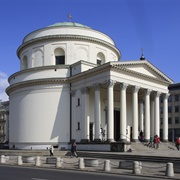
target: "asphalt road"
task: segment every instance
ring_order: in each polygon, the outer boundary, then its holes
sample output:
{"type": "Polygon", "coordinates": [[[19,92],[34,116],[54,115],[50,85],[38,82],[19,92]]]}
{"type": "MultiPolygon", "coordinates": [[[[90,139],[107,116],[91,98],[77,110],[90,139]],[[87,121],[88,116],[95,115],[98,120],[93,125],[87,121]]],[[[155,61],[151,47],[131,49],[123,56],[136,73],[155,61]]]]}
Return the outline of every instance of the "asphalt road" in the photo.
{"type": "Polygon", "coordinates": [[[53,169],[33,168],[9,166],[0,166],[0,180],[46,180],[61,180],[59,179],[66,180],[79,180],[83,179],[88,180],[102,180],[134,180],[151,180],[155,178],[147,178],[143,177],[118,175],[102,173],[97,173],[89,172],[91,173],[79,171],[75,171],[61,170],[53,169]]]}

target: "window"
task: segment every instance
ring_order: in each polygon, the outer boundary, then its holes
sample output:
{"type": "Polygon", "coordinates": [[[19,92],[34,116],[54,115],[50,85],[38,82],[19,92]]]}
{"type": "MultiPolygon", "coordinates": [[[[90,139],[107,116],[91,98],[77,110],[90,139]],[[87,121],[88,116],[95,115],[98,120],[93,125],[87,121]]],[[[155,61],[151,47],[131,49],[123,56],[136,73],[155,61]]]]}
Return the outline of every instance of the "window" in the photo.
{"type": "Polygon", "coordinates": [[[172,97],[171,94],[168,98],[168,102],[172,102],[172,97]]]}
{"type": "Polygon", "coordinates": [[[54,50],[55,62],[56,65],[60,65],[65,64],[65,53],[63,49],[62,48],[58,48],[54,50]]]}
{"type": "Polygon", "coordinates": [[[175,117],[175,124],[179,124],[179,117],[175,117]]]}
{"type": "Polygon", "coordinates": [[[77,130],[80,130],[80,122],[78,122],[78,123],[77,126],[78,124],[77,130]]]}
{"type": "Polygon", "coordinates": [[[160,113],[163,114],[163,107],[160,107],[160,113]]]}
{"type": "Polygon", "coordinates": [[[65,64],[65,56],[56,56],[56,65],[63,64],[65,64]]]}
{"type": "Polygon", "coordinates": [[[97,65],[101,65],[101,60],[97,59],[97,65]]]}
{"type": "Polygon", "coordinates": [[[80,106],[80,99],[78,97],[78,106],[80,106]]]}
{"type": "Polygon", "coordinates": [[[168,108],[168,113],[172,113],[172,107],[170,105],[168,108]]]}
{"type": "Polygon", "coordinates": [[[175,101],[179,101],[179,95],[175,95],[175,101]]]}
{"type": "Polygon", "coordinates": [[[160,119],[160,123],[162,126],[163,122],[163,118],[160,119]]]}
{"type": "Polygon", "coordinates": [[[175,113],[179,112],[179,106],[175,106],[175,113]]]}
{"type": "Polygon", "coordinates": [[[172,124],[172,120],[170,116],[168,119],[168,124],[172,124]]]}

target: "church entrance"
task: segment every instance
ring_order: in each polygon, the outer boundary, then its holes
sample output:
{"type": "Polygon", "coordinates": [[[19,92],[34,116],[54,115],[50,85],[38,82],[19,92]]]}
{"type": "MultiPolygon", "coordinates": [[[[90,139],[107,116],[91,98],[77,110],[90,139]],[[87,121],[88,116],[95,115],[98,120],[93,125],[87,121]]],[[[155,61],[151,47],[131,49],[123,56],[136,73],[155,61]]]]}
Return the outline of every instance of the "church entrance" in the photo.
{"type": "Polygon", "coordinates": [[[90,142],[94,141],[93,140],[93,123],[90,123],[89,128],[90,138],[90,142]]]}
{"type": "Polygon", "coordinates": [[[120,111],[118,110],[114,110],[114,139],[115,141],[119,141],[120,137],[120,111]]]}

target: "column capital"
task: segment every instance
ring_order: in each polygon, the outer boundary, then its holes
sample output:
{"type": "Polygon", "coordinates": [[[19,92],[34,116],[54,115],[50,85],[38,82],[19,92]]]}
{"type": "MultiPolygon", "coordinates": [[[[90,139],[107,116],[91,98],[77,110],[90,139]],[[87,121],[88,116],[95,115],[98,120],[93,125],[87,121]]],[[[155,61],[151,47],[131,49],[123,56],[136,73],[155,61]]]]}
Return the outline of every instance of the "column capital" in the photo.
{"type": "Polygon", "coordinates": [[[100,89],[100,85],[101,84],[97,83],[93,85],[95,91],[100,89]]]}
{"type": "Polygon", "coordinates": [[[105,81],[107,82],[106,83],[108,87],[114,86],[116,82],[116,81],[109,79],[105,81]]]}
{"type": "Polygon", "coordinates": [[[171,95],[168,93],[164,93],[163,96],[164,99],[169,99],[167,98],[171,95]]]}
{"type": "Polygon", "coordinates": [[[81,93],[84,94],[89,94],[90,90],[88,87],[84,87],[82,88],[81,89],[81,93]]]}
{"type": "Polygon", "coordinates": [[[120,86],[121,90],[123,90],[127,89],[128,85],[127,83],[121,83],[120,86]]]}
{"type": "Polygon", "coordinates": [[[161,94],[161,92],[157,91],[155,93],[154,91],[155,98],[158,98],[161,94]]]}
{"type": "Polygon", "coordinates": [[[133,92],[136,93],[139,91],[140,87],[138,86],[133,86],[132,89],[133,92]]]}
{"type": "Polygon", "coordinates": [[[75,97],[76,93],[76,90],[71,90],[70,93],[72,96],[73,97],[75,97]]]}
{"type": "Polygon", "coordinates": [[[144,90],[145,95],[150,95],[150,94],[152,91],[153,90],[147,89],[144,90]]]}

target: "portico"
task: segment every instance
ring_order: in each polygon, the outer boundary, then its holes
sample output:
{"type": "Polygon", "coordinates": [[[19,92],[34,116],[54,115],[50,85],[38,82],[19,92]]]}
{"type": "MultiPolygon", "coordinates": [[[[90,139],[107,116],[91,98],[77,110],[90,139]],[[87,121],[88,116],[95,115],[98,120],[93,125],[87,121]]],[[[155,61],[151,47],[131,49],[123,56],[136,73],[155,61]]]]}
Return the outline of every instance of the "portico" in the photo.
{"type": "MultiPolygon", "coordinates": [[[[82,111],[83,115],[80,123],[83,134],[78,137],[78,131],[74,136],[75,139],[79,139],[80,142],[90,142],[89,138],[89,128],[88,124],[93,123],[94,129],[93,133],[94,142],[101,142],[101,133],[100,129],[103,128],[105,131],[105,138],[106,142],[115,142],[115,136],[118,136],[118,141],[121,142],[138,141],[139,132],[143,130],[145,137],[145,141],[149,141],[150,137],[156,135],[160,136],[160,109],[159,105],[160,97],[163,98],[164,105],[163,134],[162,141],[168,141],[168,121],[168,111],[167,113],[168,105],[167,101],[168,93],[168,89],[159,88],[158,80],[155,77],[153,80],[141,83],[140,84],[137,80],[130,83],[129,79],[134,77],[127,77],[128,81],[123,81],[118,79],[113,77],[109,79],[97,83],[95,78],[91,77],[96,83],[88,82],[88,78],[86,78],[88,86],[85,88],[89,89],[85,96],[82,91],[82,111]],[[119,109],[120,116],[118,120],[114,115],[115,110],[119,109]],[[116,126],[116,124],[120,124],[118,128],[114,126],[116,126]],[[115,129],[119,129],[119,132],[115,132],[115,129]],[[149,84],[154,84],[150,87],[149,84]],[[92,107],[91,104],[95,104],[92,107]]],[[[73,118],[77,116],[77,114],[73,114],[73,118]]],[[[143,61],[142,63],[148,63],[147,61],[143,61]]],[[[81,106],[77,107],[81,109],[81,106]]],[[[117,64],[113,66],[117,66],[117,64]]],[[[133,76],[133,72],[131,75],[133,76]]]]}

